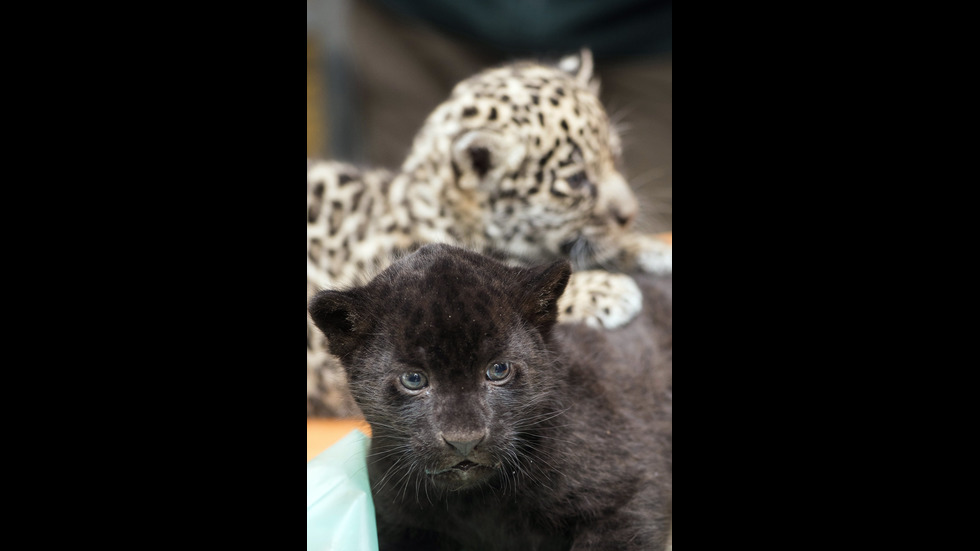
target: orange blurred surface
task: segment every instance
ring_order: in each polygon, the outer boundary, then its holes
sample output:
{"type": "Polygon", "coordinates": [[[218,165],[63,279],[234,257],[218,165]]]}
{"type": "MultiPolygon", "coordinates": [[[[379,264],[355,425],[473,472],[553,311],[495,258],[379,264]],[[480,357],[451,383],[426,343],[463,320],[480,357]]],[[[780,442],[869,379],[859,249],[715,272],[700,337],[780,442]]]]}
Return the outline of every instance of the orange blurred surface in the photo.
{"type": "Polygon", "coordinates": [[[368,436],[372,435],[370,427],[365,421],[356,419],[308,419],[307,432],[307,445],[308,451],[307,460],[309,461],[328,447],[342,438],[352,430],[360,429],[368,436]]]}

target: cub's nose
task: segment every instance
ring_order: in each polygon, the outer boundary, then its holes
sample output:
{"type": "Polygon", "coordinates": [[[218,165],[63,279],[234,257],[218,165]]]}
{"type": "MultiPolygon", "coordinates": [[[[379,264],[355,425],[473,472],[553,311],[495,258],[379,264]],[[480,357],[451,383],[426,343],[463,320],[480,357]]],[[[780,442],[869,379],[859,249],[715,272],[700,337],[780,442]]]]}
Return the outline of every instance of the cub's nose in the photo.
{"type": "Polygon", "coordinates": [[[638,209],[638,203],[635,195],[623,177],[617,173],[613,173],[605,178],[602,183],[597,204],[599,211],[608,213],[612,221],[624,227],[629,226],[636,217],[638,209]]]}
{"type": "Polygon", "coordinates": [[[443,439],[462,456],[465,457],[485,438],[486,432],[474,432],[476,433],[452,434],[444,434],[443,439]]]}
{"type": "Polygon", "coordinates": [[[626,210],[625,211],[616,206],[611,206],[610,210],[613,217],[618,224],[623,227],[628,227],[632,222],[635,217],[635,211],[626,210]]]}

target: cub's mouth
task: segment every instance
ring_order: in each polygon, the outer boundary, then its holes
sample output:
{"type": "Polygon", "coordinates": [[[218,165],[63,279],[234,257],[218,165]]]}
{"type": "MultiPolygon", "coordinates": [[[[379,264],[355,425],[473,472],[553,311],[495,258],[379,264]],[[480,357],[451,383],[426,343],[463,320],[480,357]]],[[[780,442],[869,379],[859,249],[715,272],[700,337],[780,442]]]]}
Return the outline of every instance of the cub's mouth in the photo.
{"type": "Polygon", "coordinates": [[[451,468],[452,470],[456,470],[465,471],[472,469],[470,468],[480,467],[481,465],[468,460],[464,460],[451,468]]]}
{"type": "Polygon", "coordinates": [[[446,468],[436,469],[426,469],[426,473],[430,475],[459,474],[469,473],[472,471],[489,470],[493,469],[493,466],[475,462],[468,460],[464,460],[456,464],[446,468]]]}

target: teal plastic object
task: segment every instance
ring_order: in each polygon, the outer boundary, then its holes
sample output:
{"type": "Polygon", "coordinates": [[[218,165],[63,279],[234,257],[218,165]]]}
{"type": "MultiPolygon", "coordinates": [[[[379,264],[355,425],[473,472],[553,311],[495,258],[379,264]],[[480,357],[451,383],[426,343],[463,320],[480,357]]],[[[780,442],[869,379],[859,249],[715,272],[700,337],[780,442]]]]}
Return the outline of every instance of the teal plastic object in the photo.
{"type": "Polygon", "coordinates": [[[378,551],[378,544],[375,514],[368,477],[366,461],[370,440],[364,433],[355,429],[307,463],[307,551],[378,551]]]}

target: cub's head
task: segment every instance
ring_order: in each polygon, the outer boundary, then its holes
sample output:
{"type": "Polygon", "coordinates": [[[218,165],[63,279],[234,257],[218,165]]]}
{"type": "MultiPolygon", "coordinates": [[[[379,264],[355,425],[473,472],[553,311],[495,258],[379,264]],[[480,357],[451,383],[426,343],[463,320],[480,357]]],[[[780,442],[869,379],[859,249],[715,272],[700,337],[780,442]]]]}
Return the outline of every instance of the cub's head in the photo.
{"type": "Polygon", "coordinates": [[[447,182],[443,200],[471,219],[480,219],[486,237],[493,246],[515,256],[538,260],[570,257],[579,267],[591,266],[605,259],[619,235],[629,227],[637,212],[637,199],[615,165],[621,153],[620,140],[598,98],[598,85],[592,79],[591,56],[586,49],[580,57],[566,58],[558,67],[522,62],[487,70],[457,84],[450,97],[432,113],[414,141],[413,148],[402,169],[416,175],[435,168],[441,181],[447,182]]]}
{"type": "Polygon", "coordinates": [[[560,408],[554,390],[564,378],[547,345],[557,314],[556,302],[567,283],[571,267],[564,261],[533,269],[510,267],[462,249],[440,244],[426,246],[394,263],[367,285],[344,291],[319,291],[308,306],[315,324],[327,335],[331,352],[340,358],[348,373],[351,391],[373,430],[373,461],[394,480],[425,483],[427,488],[457,490],[501,479],[510,480],[523,468],[517,463],[560,408]]]}

